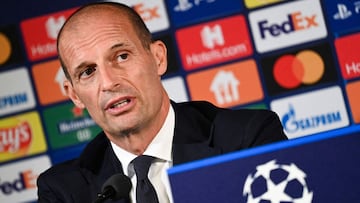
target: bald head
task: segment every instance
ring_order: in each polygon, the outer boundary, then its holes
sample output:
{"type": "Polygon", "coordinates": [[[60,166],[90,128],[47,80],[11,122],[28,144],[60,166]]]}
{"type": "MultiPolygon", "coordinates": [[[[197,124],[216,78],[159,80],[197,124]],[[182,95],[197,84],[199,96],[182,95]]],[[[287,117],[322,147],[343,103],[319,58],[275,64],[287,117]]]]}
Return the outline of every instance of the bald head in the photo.
{"type": "MultiPolygon", "coordinates": [[[[133,9],[123,4],[112,2],[98,2],[86,5],[80,8],[70,16],[64,24],[60,31],[58,35],[57,42],[57,48],[60,62],[67,79],[71,80],[70,76],[63,57],[62,43],[64,38],[69,37],[77,36],[76,34],[82,30],[84,26],[91,27],[95,19],[101,20],[104,15],[109,15],[122,21],[128,21],[134,31],[144,47],[144,48],[148,49],[152,41],[152,37],[150,32],[141,18],[133,9]]],[[[106,24],[106,21],[102,23],[106,24]]]]}

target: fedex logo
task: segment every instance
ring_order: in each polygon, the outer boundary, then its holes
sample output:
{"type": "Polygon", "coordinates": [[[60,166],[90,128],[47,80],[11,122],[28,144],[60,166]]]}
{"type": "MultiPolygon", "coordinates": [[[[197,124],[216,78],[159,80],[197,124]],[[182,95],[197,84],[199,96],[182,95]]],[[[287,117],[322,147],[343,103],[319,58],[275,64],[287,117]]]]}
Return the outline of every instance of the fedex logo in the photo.
{"type": "Polygon", "coordinates": [[[255,11],[249,14],[250,25],[252,30],[256,48],[258,52],[262,53],[303,43],[323,38],[327,36],[327,31],[321,7],[319,0],[306,0],[300,1],[291,2],[255,11]]]}
{"type": "Polygon", "coordinates": [[[5,195],[10,195],[15,192],[19,192],[36,187],[36,181],[37,175],[34,174],[32,170],[27,170],[19,173],[17,178],[13,180],[6,181],[0,180],[0,191],[5,195]]]}
{"type": "Polygon", "coordinates": [[[163,0],[117,0],[117,2],[120,2],[132,7],[141,17],[150,31],[152,33],[161,31],[165,30],[169,28],[169,22],[166,8],[163,0]]]}
{"type": "Polygon", "coordinates": [[[48,156],[42,155],[34,158],[28,159],[23,160],[0,166],[0,202],[32,202],[36,201],[37,197],[37,192],[36,181],[39,174],[44,171],[51,166],[50,160],[48,156]]]}
{"type": "Polygon", "coordinates": [[[133,8],[141,17],[144,21],[148,21],[153,19],[160,18],[160,14],[158,12],[159,7],[158,6],[150,7],[152,8],[148,8],[142,3],[141,3],[134,5],[133,8]]]}
{"type": "Polygon", "coordinates": [[[268,20],[261,21],[258,23],[261,37],[262,38],[264,39],[266,37],[265,34],[268,33],[272,36],[278,36],[282,34],[286,34],[305,29],[310,29],[310,28],[319,26],[319,25],[316,20],[316,15],[307,16],[303,16],[303,14],[299,11],[300,12],[296,12],[289,14],[288,13],[287,19],[286,21],[280,24],[269,24],[268,20]]]}

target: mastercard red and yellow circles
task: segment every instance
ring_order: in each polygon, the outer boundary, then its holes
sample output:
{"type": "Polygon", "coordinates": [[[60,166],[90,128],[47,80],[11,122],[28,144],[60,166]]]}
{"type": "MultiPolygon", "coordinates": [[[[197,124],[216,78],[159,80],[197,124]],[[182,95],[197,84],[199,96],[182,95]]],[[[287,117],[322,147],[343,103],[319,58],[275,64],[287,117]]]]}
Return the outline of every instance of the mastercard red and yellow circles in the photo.
{"type": "Polygon", "coordinates": [[[278,84],[284,88],[291,89],[295,88],[303,84],[310,85],[308,84],[313,84],[320,80],[324,73],[325,69],[324,63],[320,55],[314,51],[310,50],[305,50],[300,52],[295,55],[288,54],[281,57],[275,62],[273,72],[275,79],[278,84]]]}
{"type": "Polygon", "coordinates": [[[11,54],[11,44],[7,36],[0,32],[0,65],[5,63],[9,58],[11,54]]]}

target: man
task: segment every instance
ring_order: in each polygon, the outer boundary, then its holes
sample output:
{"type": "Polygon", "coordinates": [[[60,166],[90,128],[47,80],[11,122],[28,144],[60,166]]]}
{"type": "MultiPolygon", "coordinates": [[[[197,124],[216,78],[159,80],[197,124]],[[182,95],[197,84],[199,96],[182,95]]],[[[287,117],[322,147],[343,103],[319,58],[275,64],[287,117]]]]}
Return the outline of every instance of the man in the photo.
{"type": "Polygon", "coordinates": [[[91,4],[81,8],[66,21],[58,36],[58,51],[60,60],[67,79],[64,83],[65,90],[75,105],[80,108],[86,108],[93,119],[104,131],[88,144],[78,159],[55,166],[40,175],[38,179],[38,188],[39,202],[90,202],[95,199],[105,181],[114,174],[120,173],[130,177],[133,186],[128,198],[123,198],[120,202],[136,201],[136,177],[133,159],[142,154],[156,157],[149,170],[149,178],[156,191],[159,202],[172,202],[170,187],[166,175],[166,169],[178,164],[286,139],[280,122],[275,113],[267,110],[240,110],[236,111],[218,108],[207,102],[198,102],[176,103],[171,101],[161,83],[161,76],[165,73],[167,66],[167,55],[165,43],[158,41],[153,41],[150,33],[141,19],[132,9],[122,4],[105,2],[91,4]]]}

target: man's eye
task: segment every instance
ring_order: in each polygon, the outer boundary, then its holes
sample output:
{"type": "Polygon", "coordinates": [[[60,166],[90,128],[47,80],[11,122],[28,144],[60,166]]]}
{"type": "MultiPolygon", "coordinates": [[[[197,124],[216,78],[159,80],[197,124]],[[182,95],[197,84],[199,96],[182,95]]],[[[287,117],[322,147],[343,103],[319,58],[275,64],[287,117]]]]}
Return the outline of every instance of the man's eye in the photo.
{"type": "Polygon", "coordinates": [[[95,73],[96,68],[97,67],[90,67],[86,69],[80,73],[80,78],[89,77],[94,71],[95,73]]]}
{"type": "Polygon", "coordinates": [[[128,54],[126,53],[122,54],[121,54],[117,56],[117,60],[121,62],[126,60],[128,58],[128,54]]]}

